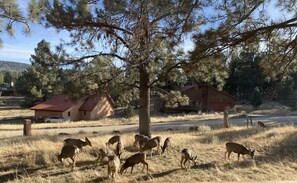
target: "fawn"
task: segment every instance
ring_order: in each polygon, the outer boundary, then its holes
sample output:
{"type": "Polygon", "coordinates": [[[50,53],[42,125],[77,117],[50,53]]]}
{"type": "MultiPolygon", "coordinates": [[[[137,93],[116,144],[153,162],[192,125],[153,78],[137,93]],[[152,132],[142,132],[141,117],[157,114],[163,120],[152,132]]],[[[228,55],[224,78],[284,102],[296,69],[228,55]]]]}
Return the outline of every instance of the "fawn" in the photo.
{"type": "Polygon", "coordinates": [[[186,148],[182,150],[181,155],[181,160],[180,164],[182,169],[183,169],[183,166],[187,171],[186,163],[189,159],[190,160],[195,164],[193,165],[196,165],[197,155],[195,154],[194,153],[191,149],[186,148]]]}
{"type": "Polygon", "coordinates": [[[111,177],[111,178],[115,178],[115,175],[118,173],[120,165],[120,160],[118,156],[116,155],[109,155],[108,158],[108,178],[111,177]]]}

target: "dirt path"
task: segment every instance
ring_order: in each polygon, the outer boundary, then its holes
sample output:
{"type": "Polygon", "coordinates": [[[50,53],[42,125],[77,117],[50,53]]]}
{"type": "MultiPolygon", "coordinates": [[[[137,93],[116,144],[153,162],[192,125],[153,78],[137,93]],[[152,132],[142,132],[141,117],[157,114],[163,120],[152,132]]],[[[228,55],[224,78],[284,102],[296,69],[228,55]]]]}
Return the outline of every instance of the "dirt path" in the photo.
{"type": "MultiPolygon", "coordinates": [[[[64,128],[58,129],[60,128],[48,129],[32,129],[32,135],[57,135],[60,133],[67,133],[71,134],[82,133],[91,133],[95,132],[99,134],[103,134],[110,133],[117,130],[123,133],[129,132],[133,132],[138,133],[138,123],[133,125],[119,125],[113,126],[91,127],[64,128]]],[[[217,119],[213,120],[189,121],[181,121],[156,123],[152,123],[151,126],[152,131],[180,130],[188,130],[192,126],[204,125],[215,126],[219,126],[223,123],[221,119],[217,119]]],[[[261,115],[257,116],[253,116],[253,120],[255,125],[257,121],[261,121],[268,125],[288,124],[292,124],[297,125],[297,116],[268,116],[261,115]]],[[[23,132],[22,130],[13,130],[9,131],[0,131],[0,138],[4,138],[16,136],[22,136],[23,132]]],[[[232,125],[246,125],[246,118],[235,118],[230,120],[232,125]]]]}

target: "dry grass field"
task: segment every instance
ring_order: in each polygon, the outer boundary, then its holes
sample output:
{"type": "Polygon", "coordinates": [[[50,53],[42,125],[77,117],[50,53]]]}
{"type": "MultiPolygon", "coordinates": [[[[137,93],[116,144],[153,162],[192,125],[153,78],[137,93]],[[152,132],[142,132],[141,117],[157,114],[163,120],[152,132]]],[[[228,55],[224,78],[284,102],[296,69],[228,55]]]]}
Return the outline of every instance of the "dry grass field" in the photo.
{"type": "MultiPolygon", "coordinates": [[[[208,126],[202,126],[197,133],[183,131],[165,132],[154,132],[153,136],[160,135],[162,138],[162,144],[166,137],[172,137],[172,145],[168,154],[160,155],[154,154],[152,158],[148,155],[149,170],[148,174],[141,172],[142,165],[136,165],[132,174],[130,174],[130,169],[122,175],[117,175],[115,182],[132,182],[143,181],[166,182],[223,181],[249,181],[253,180],[264,181],[292,180],[297,181],[297,148],[296,144],[297,138],[297,129],[293,126],[286,126],[266,128],[253,127],[249,128],[243,127],[233,127],[229,129],[212,129],[208,126]],[[235,141],[256,149],[255,158],[253,161],[246,155],[245,161],[241,158],[237,162],[237,155],[232,153],[230,162],[224,159],[225,145],[226,141],[235,141]],[[186,147],[190,148],[196,152],[198,156],[198,164],[187,171],[180,169],[180,151],[186,147]]],[[[113,135],[96,136],[96,134],[79,134],[71,137],[83,139],[87,135],[93,146],[84,147],[84,151],[79,153],[77,157],[76,169],[71,171],[70,160],[65,160],[65,167],[60,164],[57,157],[63,145],[63,140],[70,137],[52,136],[41,136],[21,138],[4,139],[0,141],[0,182],[53,182],[57,183],[68,182],[108,182],[113,180],[107,179],[107,165],[103,163],[95,163],[98,153],[98,149],[104,147],[106,142],[113,135]]],[[[122,155],[122,162],[129,156],[138,151],[132,146],[134,139],[134,134],[130,133],[121,135],[125,146],[125,150],[122,155]]]]}

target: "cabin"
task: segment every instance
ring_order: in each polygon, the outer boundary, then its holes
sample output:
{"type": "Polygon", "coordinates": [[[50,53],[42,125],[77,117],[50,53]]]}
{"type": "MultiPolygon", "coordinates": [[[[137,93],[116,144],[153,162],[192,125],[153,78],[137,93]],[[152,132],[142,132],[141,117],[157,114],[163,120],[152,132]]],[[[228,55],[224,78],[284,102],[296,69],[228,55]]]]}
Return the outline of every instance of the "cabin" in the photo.
{"type": "Polygon", "coordinates": [[[188,108],[194,111],[223,111],[227,108],[231,108],[234,107],[237,98],[223,91],[221,91],[207,84],[203,84],[201,85],[194,85],[186,86],[181,89],[181,93],[184,95],[188,96],[189,100],[189,106],[185,106],[188,108]]]}
{"type": "Polygon", "coordinates": [[[70,119],[71,121],[84,120],[94,120],[107,117],[112,115],[114,110],[114,102],[109,95],[99,96],[101,95],[91,96],[85,96],[78,100],[72,100],[69,96],[65,95],[58,95],[47,100],[30,108],[35,111],[35,117],[40,118],[52,116],[61,116],[70,119]]]}

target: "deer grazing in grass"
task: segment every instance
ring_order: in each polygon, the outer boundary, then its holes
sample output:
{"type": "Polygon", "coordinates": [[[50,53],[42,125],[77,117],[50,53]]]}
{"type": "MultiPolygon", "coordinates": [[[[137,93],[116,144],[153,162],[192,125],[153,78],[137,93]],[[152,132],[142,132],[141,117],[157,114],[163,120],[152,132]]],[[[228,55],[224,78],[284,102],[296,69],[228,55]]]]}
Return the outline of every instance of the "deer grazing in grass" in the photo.
{"type": "Polygon", "coordinates": [[[182,150],[181,155],[181,162],[180,160],[181,169],[185,168],[187,171],[186,162],[189,160],[193,162],[194,164],[195,165],[196,165],[197,155],[195,154],[194,153],[191,149],[186,148],[182,150]]]}
{"type": "Polygon", "coordinates": [[[165,151],[165,150],[169,151],[168,150],[171,144],[171,137],[167,137],[164,142],[163,146],[161,146],[162,151],[162,155],[165,151]]]}
{"type": "Polygon", "coordinates": [[[152,157],[152,149],[159,146],[159,143],[157,139],[153,138],[154,139],[151,139],[148,141],[146,143],[140,150],[140,152],[143,152],[148,150],[150,154],[150,157],[152,157]]]}
{"type": "Polygon", "coordinates": [[[77,147],[81,150],[82,150],[82,147],[87,146],[87,145],[92,146],[91,142],[90,141],[87,137],[85,137],[85,141],[83,141],[79,139],[75,139],[69,138],[64,140],[64,146],[69,146],[73,145],[77,147]]]}
{"type": "Polygon", "coordinates": [[[118,172],[120,167],[120,160],[118,156],[116,155],[109,155],[108,158],[108,178],[115,178],[115,176],[118,172]]]}
{"type": "Polygon", "coordinates": [[[146,136],[141,134],[136,134],[134,137],[134,141],[135,139],[133,146],[135,147],[139,146],[140,150],[143,146],[144,144],[145,146],[145,144],[149,139],[150,138],[146,136]]]}
{"type": "Polygon", "coordinates": [[[137,164],[142,163],[143,165],[142,173],[143,172],[146,165],[147,169],[147,174],[148,172],[148,163],[146,161],[146,154],[141,152],[136,154],[135,154],[127,158],[126,160],[122,166],[120,170],[120,174],[122,174],[127,168],[131,167],[131,173],[132,175],[134,165],[137,164]]]}
{"type": "Polygon", "coordinates": [[[233,142],[227,142],[226,145],[225,160],[226,158],[227,152],[228,154],[228,158],[230,162],[230,154],[233,152],[238,154],[238,162],[241,154],[242,155],[244,159],[244,155],[246,154],[251,155],[249,156],[253,159],[254,158],[254,154],[255,150],[251,151],[253,150],[248,149],[244,146],[240,144],[233,142]]]}
{"type": "Polygon", "coordinates": [[[64,146],[61,151],[61,152],[58,156],[58,160],[63,164],[64,164],[63,161],[64,159],[69,158],[73,161],[72,166],[72,170],[74,169],[75,165],[75,157],[80,150],[77,146],[73,145],[69,145],[71,146],[64,146]]]}
{"type": "Polygon", "coordinates": [[[263,122],[259,121],[257,123],[259,127],[265,128],[266,126],[263,122]]]}

